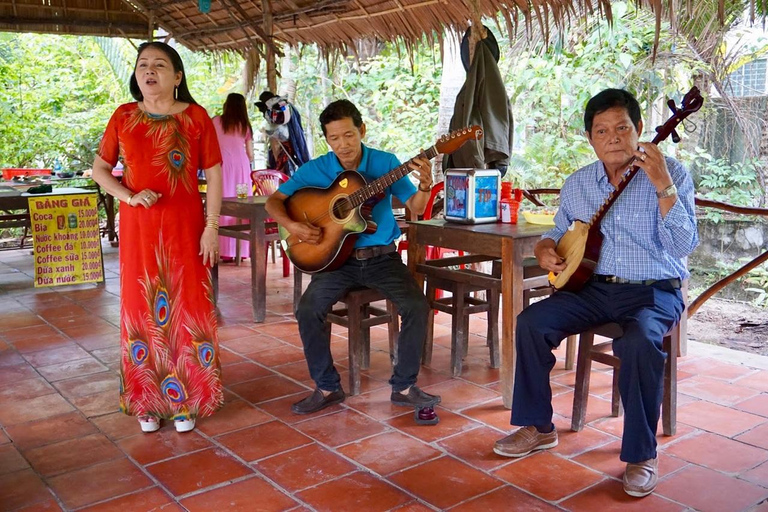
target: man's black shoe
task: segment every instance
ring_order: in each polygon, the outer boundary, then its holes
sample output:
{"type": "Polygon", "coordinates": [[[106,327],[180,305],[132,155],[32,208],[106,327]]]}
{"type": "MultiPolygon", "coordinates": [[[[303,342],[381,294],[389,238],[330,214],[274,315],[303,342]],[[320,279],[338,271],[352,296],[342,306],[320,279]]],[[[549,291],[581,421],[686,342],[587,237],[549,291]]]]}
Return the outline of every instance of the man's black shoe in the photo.
{"type": "Polygon", "coordinates": [[[396,405],[421,408],[426,407],[431,407],[441,402],[440,396],[429,394],[423,391],[415,385],[412,385],[407,394],[393,391],[391,395],[391,402],[396,405]]]}
{"type": "Polygon", "coordinates": [[[292,412],[296,414],[310,414],[321,410],[332,405],[340,403],[345,400],[345,393],[341,388],[325,396],[318,387],[311,395],[292,405],[292,412]]]}

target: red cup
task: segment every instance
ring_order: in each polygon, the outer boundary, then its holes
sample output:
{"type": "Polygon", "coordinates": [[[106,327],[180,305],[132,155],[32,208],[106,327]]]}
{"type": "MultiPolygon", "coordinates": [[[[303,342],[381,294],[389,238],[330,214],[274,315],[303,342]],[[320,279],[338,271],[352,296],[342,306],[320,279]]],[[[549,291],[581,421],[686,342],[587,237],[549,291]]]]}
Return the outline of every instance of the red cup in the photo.
{"type": "Polygon", "coordinates": [[[500,199],[509,198],[513,197],[512,196],[513,185],[512,182],[502,182],[501,185],[501,195],[500,199]]]}

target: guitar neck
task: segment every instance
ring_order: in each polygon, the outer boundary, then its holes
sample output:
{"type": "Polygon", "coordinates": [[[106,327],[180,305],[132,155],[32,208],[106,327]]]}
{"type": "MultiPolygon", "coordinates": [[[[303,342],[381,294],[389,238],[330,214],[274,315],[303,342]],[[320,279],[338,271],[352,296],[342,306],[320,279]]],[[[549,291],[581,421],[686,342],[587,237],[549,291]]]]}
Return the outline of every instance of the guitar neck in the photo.
{"type": "MultiPolygon", "coordinates": [[[[356,191],[349,196],[352,207],[356,207],[361,205],[371,198],[383,192],[388,187],[412,171],[408,164],[414,160],[411,159],[368,184],[364,187],[356,191]]],[[[432,146],[422,154],[417,156],[430,160],[438,155],[437,146],[432,146]]]]}

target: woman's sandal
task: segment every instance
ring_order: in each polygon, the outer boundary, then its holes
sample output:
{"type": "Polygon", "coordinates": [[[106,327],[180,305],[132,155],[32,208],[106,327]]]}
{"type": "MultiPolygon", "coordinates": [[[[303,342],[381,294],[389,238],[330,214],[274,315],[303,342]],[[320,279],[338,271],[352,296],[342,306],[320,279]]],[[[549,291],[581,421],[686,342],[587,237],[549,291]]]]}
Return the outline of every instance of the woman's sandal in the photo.
{"type": "Polygon", "coordinates": [[[160,422],[155,417],[149,416],[139,416],[138,419],[142,432],[149,433],[154,432],[160,429],[160,422]]]}
{"type": "Polygon", "coordinates": [[[188,420],[175,420],[174,423],[177,432],[181,433],[186,432],[192,431],[195,426],[195,419],[190,419],[188,420]]]}

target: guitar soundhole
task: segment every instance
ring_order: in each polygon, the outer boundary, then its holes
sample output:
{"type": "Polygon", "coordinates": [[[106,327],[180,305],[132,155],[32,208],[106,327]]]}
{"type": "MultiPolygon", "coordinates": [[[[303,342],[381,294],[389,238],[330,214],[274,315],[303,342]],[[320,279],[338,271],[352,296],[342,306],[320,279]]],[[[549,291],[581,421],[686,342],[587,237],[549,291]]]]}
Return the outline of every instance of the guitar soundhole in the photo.
{"type": "Polygon", "coordinates": [[[340,198],[334,203],[332,211],[335,218],[338,219],[346,219],[352,210],[352,206],[348,198],[344,197],[345,198],[340,198]]]}

